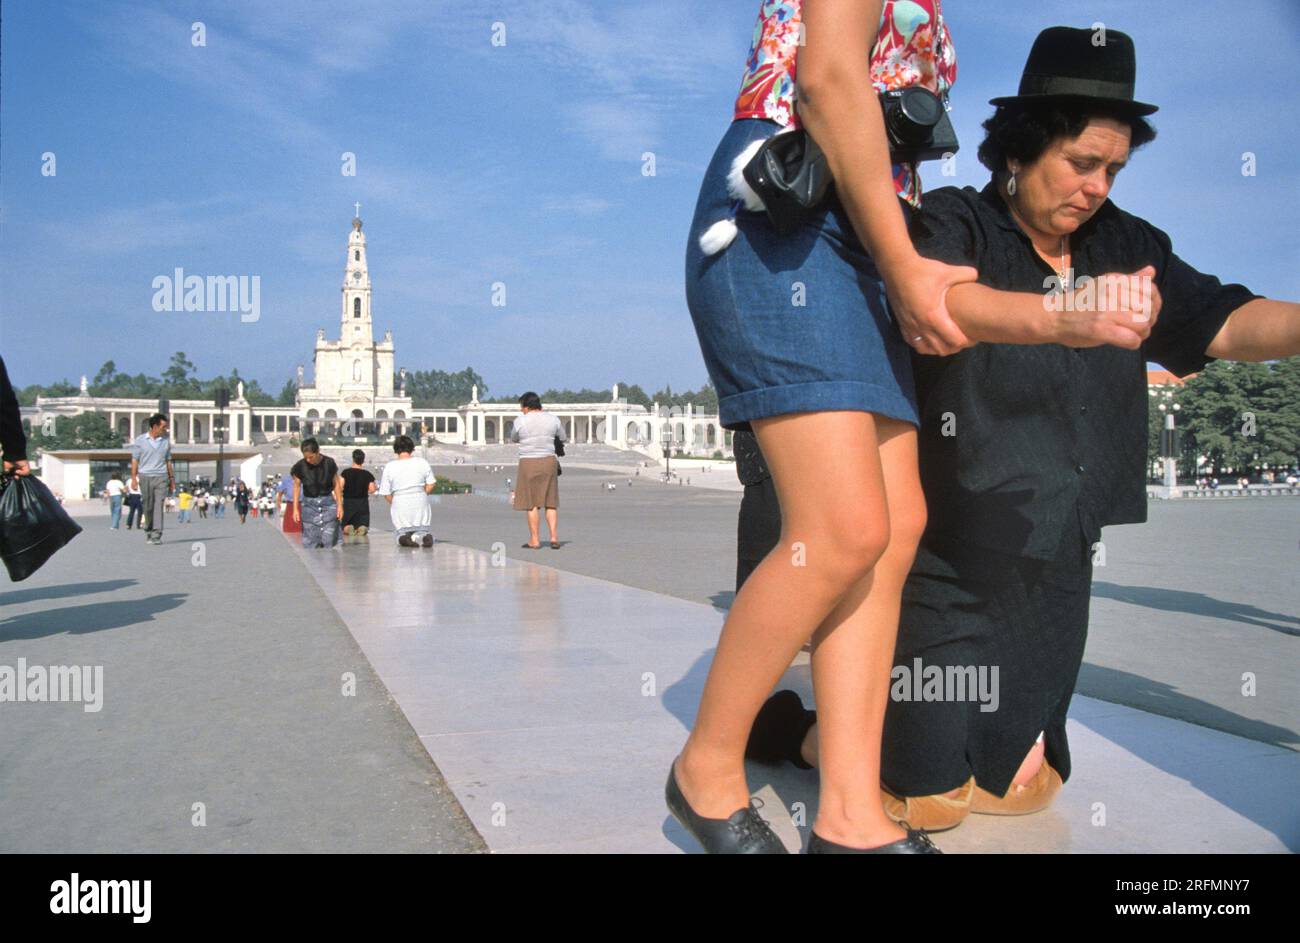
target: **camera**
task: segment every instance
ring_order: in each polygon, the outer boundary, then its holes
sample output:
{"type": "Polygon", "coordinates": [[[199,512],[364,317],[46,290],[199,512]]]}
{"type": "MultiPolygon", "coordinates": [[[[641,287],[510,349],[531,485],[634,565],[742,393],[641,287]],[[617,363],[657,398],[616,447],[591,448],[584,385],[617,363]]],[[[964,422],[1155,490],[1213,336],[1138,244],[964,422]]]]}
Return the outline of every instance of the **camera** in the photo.
{"type": "Polygon", "coordinates": [[[895,162],[914,162],[939,159],[958,150],[957,137],[947,113],[945,102],[936,94],[921,86],[911,86],[906,88],[882,92],[879,97],[884,111],[884,122],[889,142],[891,159],[895,162]]]}

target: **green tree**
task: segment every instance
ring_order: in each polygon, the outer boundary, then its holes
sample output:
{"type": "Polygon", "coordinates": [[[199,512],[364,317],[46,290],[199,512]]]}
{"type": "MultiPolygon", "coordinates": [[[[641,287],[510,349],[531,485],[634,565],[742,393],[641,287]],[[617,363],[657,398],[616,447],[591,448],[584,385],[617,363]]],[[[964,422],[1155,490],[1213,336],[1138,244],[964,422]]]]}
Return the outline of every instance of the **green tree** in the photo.
{"type": "Polygon", "coordinates": [[[1201,470],[1212,473],[1257,471],[1264,466],[1294,464],[1300,444],[1300,407],[1295,406],[1300,387],[1300,378],[1296,374],[1295,358],[1274,364],[1215,361],[1188,382],[1180,399],[1179,426],[1184,434],[1184,446],[1193,456],[1190,468],[1195,468],[1195,457],[1205,456],[1207,460],[1201,470]]]}
{"type": "Polygon", "coordinates": [[[35,427],[29,441],[29,449],[51,450],[103,448],[121,448],[123,439],[110,428],[107,418],[103,414],[89,412],[67,417],[55,416],[52,434],[46,435],[39,426],[35,427]]]}
{"type": "Polygon", "coordinates": [[[16,390],[16,396],[21,406],[35,406],[37,397],[61,397],[74,396],[79,393],[79,386],[71,383],[65,379],[48,385],[34,384],[16,390]]]}
{"type": "Polygon", "coordinates": [[[284,407],[290,407],[295,405],[297,392],[297,384],[296,379],[291,378],[285,382],[279,395],[276,399],[276,405],[284,407]]]}
{"type": "Polygon", "coordinates": [[[1267,417],[1259,430],[1260,461],[1265,465],[1290,468],[1300,464],[1300,356],[1269,364],[1270,382],[1260,395],[1261,410],[1267,417]]]}
{"type": "Polygon", "coordinates": [[[477,385],[480,402],[493,402],[488,397],[488,388],[483,378],[468,366],[463,371],[452,373],[438,370],[420,371],[408,371],[406,375],[406,391],[413,401],[414,406],[421,408],[454,408],[470,401],[473,387],[477,385]]]}
{"type": "Polygon", "coordinates": [[[96,386],[103,386],[109,384],[116,374],[116,370],[114,361],[108,359],[101,367],[93,379],[92,384],[96,386]]]}
{"type": "Polygon", "coordinates": [[[163,373],[161,395],[171,399],[202,398],[202,388],[195,375],[195,366],[183,352],[176,352],[172,356],[169,366],[163,373]]]}

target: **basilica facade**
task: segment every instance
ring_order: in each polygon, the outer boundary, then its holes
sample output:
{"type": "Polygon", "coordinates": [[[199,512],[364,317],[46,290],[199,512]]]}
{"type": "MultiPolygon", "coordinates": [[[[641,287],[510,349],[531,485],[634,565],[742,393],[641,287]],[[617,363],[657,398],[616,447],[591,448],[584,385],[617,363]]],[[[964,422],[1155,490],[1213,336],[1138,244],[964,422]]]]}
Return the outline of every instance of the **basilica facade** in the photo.
{"type": "MultiPolygon", "coordinates": [[[[517,403],[483,403],[475,386],[468,402],[449,408],[416,408],[404,388],[405,369],[396,370],[394,335],[386,329],[381,340],[375,341],[372,281],[359,205],[347,236],[337,338],[327,338],[325,329],[317,328],[312,355],[312,382],[306,383],[305,365],[298,365],[296,403],[292,406],[259,406],[246,400],[241,382],[225,407],[209,400],[158,400],[92,396],[84,375],[79,396],[38,398],[35,405],[20,409],[25,428],[49,428],[61,418],[88,412],[100,412],[125,444],[147,430],[147,417],[158,410],[171,416],[171,435],[176,444],[246,446],[279,442],[290,444],[310,434],[338,444],[373,442],[403,432],[427,446],[441,444],[471,447],[508,444],[512,421],[520,414],[517,403]]],[[[710,454],[719,448],[730,454],[731,434],[723,432],[717,415],[696,414],[689,405],[684,410],[628,403],[614,385],[610,398],[602,402],[544,402],[545,409],[559,418],[572,444],[598,443],[658,456],[667,441],[688,452],[710,454]]]]}
{"type": "Polygon", "coordinates": [[[380,342],[374,340],[373,299],[362,220],[358,216],[352,220],[343,279],[338,339],[326,339],[324,328],[317,331],[313,356],[313,383],[304,386],[300,365],[297,405],[302,420],[314,426],[324,422],[349,432],[364,434],[391,426],[405,426],[412,417],[412,402],[400,387],[394,388],[394,344],[391,330],[386,332],[380,342]]]}

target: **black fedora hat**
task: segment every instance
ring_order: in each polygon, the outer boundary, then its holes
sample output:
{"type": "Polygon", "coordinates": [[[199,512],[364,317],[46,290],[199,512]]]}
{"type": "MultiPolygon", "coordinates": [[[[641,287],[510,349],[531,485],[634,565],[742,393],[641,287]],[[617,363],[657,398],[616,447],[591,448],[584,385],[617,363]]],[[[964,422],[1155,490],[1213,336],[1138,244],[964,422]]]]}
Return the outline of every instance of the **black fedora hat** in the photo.
{"type": "Polygon", "coordinates": [[[997,106],[1052,101],[1077,101],[1102,103],[1113,109],[1140,116],[1151,114],[1158,110],[1157,106],[1133,100],[1137,59],[1133,42],[1127,34],[1101,27],[1087,29],[1053,26],[1039,33],[1028,56],[1017,95],[992,99],[989,103],[997,106]]]}

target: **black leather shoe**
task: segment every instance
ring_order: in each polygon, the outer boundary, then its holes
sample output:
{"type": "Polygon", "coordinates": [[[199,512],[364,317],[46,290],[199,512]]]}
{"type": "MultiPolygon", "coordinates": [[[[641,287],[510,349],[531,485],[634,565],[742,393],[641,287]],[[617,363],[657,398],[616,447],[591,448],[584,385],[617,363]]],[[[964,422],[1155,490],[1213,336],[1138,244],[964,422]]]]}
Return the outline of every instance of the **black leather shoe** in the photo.
{"type": "Polygon", "coordinates": [[[687,802],[676,781],[674,768],[670,768],[665,795],[668,808],[675,819],[711,854],[789,854],[784,845],[758,813],[753,798],[747,807],[738,810],[726,819],[705,818],[696,814],[687,802]]]}
{"type": "Polygon", "coordinates": [[[811,834],[806,854],[872,854],[889,853],[912,854],[943,854],[933,843],[924,831],[907,828],[907,837],[884,845],[871,848],[859,848],[841,845],[821,838],[814,830],[811,834]]]}
{"type": "Polygon", "coordinates": [[[813,769],[811,765],[803,760],[801,746],[808,731],[816,721],[816,712],[806,710],[796,691],[782,690],[771,696],[764,704],[755,719],[745,750],[746,758],[770,765],[778,765],[787,760],[800,769],[813,769]]]}

